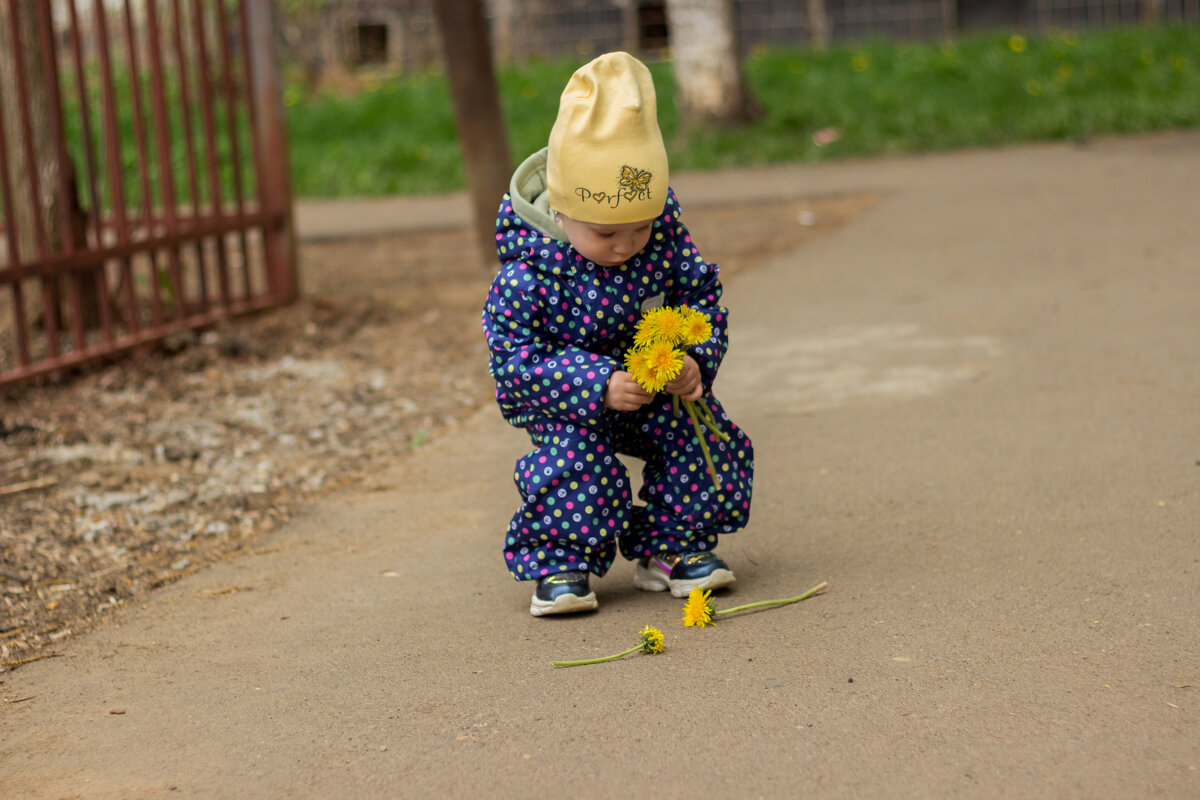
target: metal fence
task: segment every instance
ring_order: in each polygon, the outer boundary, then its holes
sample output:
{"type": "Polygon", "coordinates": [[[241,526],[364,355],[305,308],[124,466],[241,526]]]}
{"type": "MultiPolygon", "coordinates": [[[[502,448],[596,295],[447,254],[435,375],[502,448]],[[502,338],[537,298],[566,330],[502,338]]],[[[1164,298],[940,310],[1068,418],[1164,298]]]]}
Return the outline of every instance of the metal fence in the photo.
{"type": "MultiPolygon", "coordinates": [[[[1024,30],[1076,29],[1141,23],[1200,20],[1200,0],[732,0],[740,47],[748,54],[761,47],[823,45],[879,38],[913,41],[951,37],[965,31],[1014,28],[1024,30]]],[[[325,72],[354,71],[364,68],[414,72],[437,63],[440,53],[432,0],[328,0],[290,13],[281,33],[286,58],[315,86],[325,72]]],[[[583,59],[614,49],[626,49],[650,60],[669,54],[669,30],[665,0],[483,0],[494,56],[498,64],[571,56],[583,59]]]]}
{"type": "MultiPolygon", "coordinates": [[[[882,38],[902,40],[925,40],[955,35],[963,30],[995,28],[1049,29],[1109,27],[1154,21],[1171,22],[1200,20],[1200,0],[733,0],[740,45],[746,53],[760,46],[791,46],[882,38]]],[[[572,54],[587,56],[612,49],[623,48],[654,58],[668,43],[663,0],[487,0],[498,61],[572,54]]],[[[352,8],[356,0],[341,0],[352,8]]]]}
{"type": "Polygon", "coordinates": [[[1034,24],[1040,28],[1056,28],[1065,29],[1127,25],[1156,21],[1173,22],[1200,20],[1200,0],[1033,0],[1034,24]]]}
{"type": "Polygon", "coordinates": [[[0,387],[154,343],[172,333],[289,302],[298,296],[290,192],[278,70],[272,57],[274,35],[271,0],[0,0],[0,387]]]}

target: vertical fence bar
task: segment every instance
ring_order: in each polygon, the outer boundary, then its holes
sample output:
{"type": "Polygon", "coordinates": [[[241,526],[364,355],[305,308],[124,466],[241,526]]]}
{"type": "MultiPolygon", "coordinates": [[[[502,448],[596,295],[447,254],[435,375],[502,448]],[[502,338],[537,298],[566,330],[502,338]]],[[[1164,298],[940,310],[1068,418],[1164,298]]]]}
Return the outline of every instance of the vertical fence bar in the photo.
{"type": "MultiPolygon", "coordinates": [[[[195,150],[188,62],[183,36],[184,20],[179,0],[172,0],[174,44],[178,71],[182,126],[191,201],[191,221],[194,226],[199,224],[201,207],[200,190],[195,150]]],[[[198,239],[193,242],[195,252],[200,308],[206,312],[209,304],[206,258],[203,243],[198,239]]]]}
{"type": "Polygon", "coordinates": [[[93,241],[97,247],[103,240],[101,221],[102,207],[99,198],[97,186],[97,170],[93,148],[93,137],[90,121],[90,112],[86,89],[86,77],[83,64],[83,50],[79,32],[79,21],[75,0],[67,0],[70,23],[70,36],[81,132],[85,172],[85,181],[88,191],[90,207],[88,215],[93,231],[93,241]]]}
{"type": "MultiPolygon", "coordinates": [[[[149,179],[149,157],[145,131],[141,73],[137,52],[137,42],[130,0],[125,0],[124,10],[125,33],[128,50],[131,92],[132,97],[134,130],[138,153],[139,176],[142,199],[142,224],[144,237],[152,231],[153,219],[153,197],[149,179]]],[[[163,313],[161,294],[158,280],[159,260],[156,250],[148,253],[149,280],[151,292],[151,321],[154,326],[162,325],[163,313]]]]}
{"type": "MultiPolygon", "coordinates": [[[[177,199],[171,160],[169,123],[163,78],[164,68],[156,7],[157,3],[152,2],[146,5],[147,38],[151,62],[151,88],[155,135],[159,167],[160,194],[165,232],[173,234],[180,230],[176,205],[177,199]]],[[[172,243],[167,249],[169,262],[169,276],[175,300],[176,319],[182,320],[185,315],[185,283],[178,245],[172,243]]]]}
{"type": "MultiPolygon", "coordinates": [[[[114,219],[119,244],[127,244],[130,239],[124,183],[124,172],[121,160],[121,141],[116,115],[117,102],[114,89],[114,81],[104,0],[97,0],[95,7],[98,44],[102,75],[101,84],[104,106],[105,148],[109,165],[109,186],[112,205],[111,213],[114,219]]],[[[121,282],[126,298],[126,331],[136,333],[140,328],[138,317],[132,269],[130,259],[126,257],[121,260],[121,282]]],[[[103,266],[100,267],[101,284],[106,285],[103,266]]]]}
{"type": "MultiPolygon", "coordinates": [[[[245,213],[244,194],[242,179],[242,160],[238,138],[237,107],[232,79],[232,61],[228,41],[228,26],[223,3],[215,3],[214,7],[216,18],[216,31],[219,47],[221,70],[221,82],[224,93],[226,109],[227,135],[230,147],[233,185],[233,199],[236,216],[240,217],[245,213]]],[[[239,227],[238,234],[242,264],[243,286],[243,298],[248,301],[252,295],[250,260],[245,230],[239,227]]]]}
{"type": "Polygon", "coordinates": [[[247,96],[247,112],[250,129],[250,144],[255,180],[255,192],[261,211],[261,188],[263,184],[262,156],[260,150],[260,141],[257,109],[253,96],[253,81],[249,34],[248,14],[245,0],[239,0],[238,7],[239,38],[244,74],[245,92],[247,96]]]}
{"type": "MultiPolygon", "coordinates": [[[[74,173],[64,135],[56,51],[53,40],[49,5],[39,3],[36,9],[42,63],[46,79],[49,133],[58,163],[58,207],[61,229],[61,246],[64,253],[73,254],[76,249],[71,203],[75,196],[74,173]]],[[[86,324],[82,294],[84,277],[78,272],[72,272],[67,279],[71,318],[72,341],[77,352],[86,349],[86,324]]]]}
{"type": "MultiPolygon", "coordinates": [[[[243,93],[246,103],[246,110],[249,129],[249,146],[252,165],[254,185],[253,199],[260,212],[265,210],[263,198],[263,187],[265,183],[257,102],[255,96],[253,66],[251,54],[249,13],[246,4],[246,0],[239,0],[237,12],[238,35],[243,73],[243,93]]],[[[273,291],[277,281],[272,273],[275,254],[270,248],[274,245],[268,241],[268,231],[265,227],[260,233],[260,242],[267,261],[267,291],[273,291]]]]}
{"type": "MultiPolygon", "coordinates": [[[[201,0],[193,0],[193,15],[195,43],[201,102],[201,116],[206,142],[205,152],[208,175],[211,210],[214,221],[223,219],[222,191],[217,151],[217,135],[214,117],[214,105],[211,88],[210,67],[201,0]]],[[[214,241],[218,270],[218,288],[223,307],[228,307],[231,301],[229,289],[228,262],[225,235],[218,235],[214,241]]]]}
{"type": "MultiPolygon", "coordinates": [[[[90,122],[90,113],[87,97],[85,72],[83,65],[83,46],[80,36],[80,27],[75,12],[75,1],[71,0],[70,4],[73,21],[72,39],[78,85],[78,93],[85,137],[83,142],[88,174],[89,196],[92,204],[91,215],[94,222],[95,247],[99,248],[106,245],[108,238],[106,231],[104,207],[99,188],[102,170],[99,158],[95,156],[93,148],[102,136],[93,134],[90,122]]],[[[96,296],[95,301],[98,308],[101,336],[104,342],[111,343],[115,337],[111,307],[107,295],[106,268],[102,263],[93,278],[92,287],[96,296]]]]}
{"type": "Polygon", "coordinates": [[[257,125],[255,130],[262,180],[259,186],[260,205],[265,210],[277,215],[277,221],[264,226],[264,246],[267,253],[270,290],[281,302],[292,302],[299,296],[299,283],[297,274],[288,157],[286,126],[281,98],[281,81],[276,60],[272,20],[272,3],[268,0],[243,0],[245,37],[250,59],[251,102],[256,108],[257,125]]]}

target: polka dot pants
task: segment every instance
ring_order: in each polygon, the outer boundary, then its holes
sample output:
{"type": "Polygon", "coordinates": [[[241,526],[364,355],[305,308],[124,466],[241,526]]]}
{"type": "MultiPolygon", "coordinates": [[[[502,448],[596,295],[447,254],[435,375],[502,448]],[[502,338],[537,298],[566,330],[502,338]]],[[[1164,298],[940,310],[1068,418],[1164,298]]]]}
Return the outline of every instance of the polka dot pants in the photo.
{"type": "Polygon", "coordinates": [[[705,398],[721,430],[731,438],[724,443],[703,427],[721,487],[715,489],[690,419],[683,407],[676,418],[669,395],[661,394],[650,404],[635,412],[605,412],[604,423],[595,427],[553,422],[527,425],[535,449],[517,461],[513,480],[525,501],[511,521],[504,552],[509,570],[517,580],[530,580],[563,571],[582,570],[603,576],[612,565],[618,548],[624,558],[715,548],[718,534],[740,531],[748,521],[753,475],[753,448],[748,436],[731,422],[715,398],[705,398]],[[634,504],[629,473],[617,454],[630,455],[645,461],[639,506],[634,504]]]}

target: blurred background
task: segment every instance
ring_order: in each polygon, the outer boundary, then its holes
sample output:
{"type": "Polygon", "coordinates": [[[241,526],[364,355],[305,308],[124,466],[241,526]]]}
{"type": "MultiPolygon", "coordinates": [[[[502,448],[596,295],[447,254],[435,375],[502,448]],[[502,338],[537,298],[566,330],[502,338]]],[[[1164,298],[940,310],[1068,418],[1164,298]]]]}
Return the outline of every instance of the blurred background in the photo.
{"type": "Polygon", "coordinates": [[[292,212],[295,200],[444,195],[468,188],[480,259],[488,263],[495,208],[516,162],[545,145],[562,86],[579,64],[606,50],[627,49],[649,63],[658,92],[660,121],[676,172],[926,152],[1183,128],[1200,124],[1200,0],[439,0],[46,0],[0,4],[0,287],[11,300],[0,304],[0,385],[26,380],[231,317],[292,302],[300,295],[292,212]]]}

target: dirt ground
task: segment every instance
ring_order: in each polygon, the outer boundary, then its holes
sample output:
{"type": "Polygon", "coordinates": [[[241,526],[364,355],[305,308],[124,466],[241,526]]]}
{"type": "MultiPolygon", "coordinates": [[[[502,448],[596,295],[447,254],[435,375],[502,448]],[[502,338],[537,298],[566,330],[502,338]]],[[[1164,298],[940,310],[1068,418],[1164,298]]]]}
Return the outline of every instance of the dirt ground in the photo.
{"type": "MultiPolygon", "coordinates": [[[[358,481],[370,481],[374,469],[410,454],[492,399],[482,335],[476,321],[494,267],[475,262],[467,229],[426,234],[301,244],[303,299],[292,307],[173,339],[131,359],[59,378],[52,383],[9,390],[0,403],[0,672],[54,654],[55,645],[102,622],[108,613],[213,562],[256,550],[259,535],[275,528],[307,500],[358,481]]],[[[709,260],[719,263],[725,276],[756,267],[763,259],[833,230],[874,201],[869,196],[844,196],[797,202],[690,210],[685,219],[709,260]]]]}

